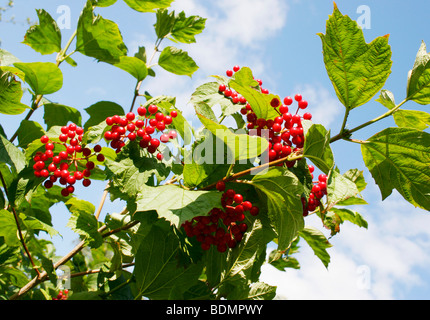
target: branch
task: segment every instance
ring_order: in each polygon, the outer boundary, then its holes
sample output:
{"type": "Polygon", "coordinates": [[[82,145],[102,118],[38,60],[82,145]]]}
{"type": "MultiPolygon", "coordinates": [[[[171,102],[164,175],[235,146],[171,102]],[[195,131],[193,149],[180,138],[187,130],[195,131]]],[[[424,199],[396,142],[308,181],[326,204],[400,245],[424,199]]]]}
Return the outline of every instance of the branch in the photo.
{"type": "MultiPolygon", "coordinates": [[[[229,182],[240,178],[249,174],[253,171],[256,171],[263,170],[269,167],[278,165],[283,163],[287,161],[291,161],[298,160],[303,158],[303,154],[297,153],[293,153],[295,154],[290,154],[289,156],[275,160],[271,162],[268,162],[262,165],[251,168],[223,178],[219,181],[229,182]]],[[[216,187],[217,182],[202,188],[199,190],[210,190],[216,187]]]]}
{"type": "MultiPolygon", "coordinates": [[[[16,293],[9,298],[9,300],[16,300],[24,295],[33,288],[44,281],[48,280],[48,275],[46,271],[43,271],[40,275],[34,278],[30,281],[16,293]]],[[[69,253],[54,264],[54,269],[56,269],[70,260],[70,259],[84,248],[86,242],[83,240],[77,245],[69,253]]],[[[130,228],[136,225],[139,221],[135,220],[120,228],[112,230],[102,235],[103,238],[107,237],[111,235],[130,228]]],[[[108,227],[105,225],[96,230],[101,233],[108,227]]]]}
{"type": "MultiPolygon", "coordinates": [[[[19,221],[18,216],[14,207],[12,204],[10,204],[13,214],[17,228],[20,241],[30,261],[30,262],[37,274],[37,277],[40,277],[40,272],[36,266],[31,255],[25,242],[24,239],[19,221]]],[[[9,199],[9,195],[8,191],[3,175],[0,170],[0,179],[2,184],[7,198],[9,199]]]]}

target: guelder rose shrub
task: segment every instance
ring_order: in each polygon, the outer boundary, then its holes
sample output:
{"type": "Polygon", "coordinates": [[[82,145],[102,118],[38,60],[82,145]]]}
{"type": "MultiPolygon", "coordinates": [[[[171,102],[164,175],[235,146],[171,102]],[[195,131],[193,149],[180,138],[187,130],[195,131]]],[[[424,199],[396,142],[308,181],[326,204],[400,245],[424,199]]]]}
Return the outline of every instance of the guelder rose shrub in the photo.
{"type": "Polygon", "coordinates": [[[322,231],[305,225],[306,216],[316,215],[333,237],[345,221],[366,228],[366,219],[348,206],[367,204],[361,193],[366,186],[363,172],[354,168],[340,173],[331,148],[331,143],[354,143],[361,150],[364,163],[378,186],[384,200],[396,189],[411,205],[430,210],[430,138],[426,131],[429,115],[425,112],[401,108],[407,103],[425,105],[430,102],[430,56],[423,41],[407,78],[407,94],[399,104],[395,102],[394,94],[384,87],[392,66],[388,36],[381,36],[366,44],[361,28],[335,5],[321,38],[324,64],[330,81],[346,113],[340,131],[333,135],[312,116],[312,107],[299,92],[292,97],[272,93],[248,66],[233,66],[195,89],[189,100],[202,127],[192,127],[172,96],[151,96],[149,92],[140,93],[146,77],[155,77],[157,67],[179,76],[191,76],[199,68],[186,51],[175,47],[175,42],[191,46],[205,27],[206,19],[169,10],[172,1],[125,1],[130,8],[146,15],[155,14],[155,48],[140,47],[136,53],[129,53],[117,24],[97,14],[117,2],[88,0],[80,15],[75,31],[63,47],[60,29],[49,13],[42,9],[37,10],[39,21],[26,32],[23,43],[42,55],[55,54],[54,62],[22,62],[6,49],[1,50],[1,71],[0,113],[25,117],[10,138],[0,129],[0,297],[4,299],[274,299],[277,287],[259,281],[262,265],[267,262],[280,270],[300,267],[294,256],[300,242],[306,242],[325,267],[329,266],[331,245],[322,231]],[[107,100],[86,107],[87,120],[82,122],[81,110],[49,100],[49,96],[63,88],[62,63],[78,68],[74,55],[83,55],[124,71],[124,76],[135,78],[136,86],[131,90],[132,104],[125,107],[107,100]],[[81,240],[70,253],[56,258],[52,242],[38,237],[41,233],[59,236],[51,221],[57,203],[63,203],[71,214],[66,224],[81,240]],[[380,116],[347,130],[351,111],[369,102],[375,98],[388,110],[380,116]],[[387,117],[393,117],[396,127],[388,127],[365,140],[354,139],[354,133],[387,117]],[[98,207],[79,198],[79,193],[96,188],[95,180],[105,181],[106,187],[100,190],[101,201],[98,207]],[[106,198],[122,200],[126,205],[120,213],[107,212],[104,221],[99,220],[106,198]],[[26,89],[32,95],[28,105],[22,99],[26,89]],[[43,124],[31,119],[34,113],[43,115],[43,124]],[[266,256],[267,245],[275,243],[276,249],[266,256]],[[213,109],[216,105],[222,112],[218,117],[213,109]],[[234,124],[227,128],[225,119],[234,124]]]}

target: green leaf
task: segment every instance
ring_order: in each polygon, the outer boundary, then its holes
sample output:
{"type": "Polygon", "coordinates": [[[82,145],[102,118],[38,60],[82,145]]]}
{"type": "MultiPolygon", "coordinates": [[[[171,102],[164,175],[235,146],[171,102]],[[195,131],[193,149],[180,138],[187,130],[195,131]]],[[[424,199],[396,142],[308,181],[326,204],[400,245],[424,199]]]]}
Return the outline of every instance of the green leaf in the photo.
{"type": "Polygon", "coordinates": [[[221,193],[214,191],[202,191],[186,190],[174,185],[162,185],[164,186],[152,187],[146,187],[141,190],[137,197],[137,211],[144,211],[155,210],[160,218],[164,218],[172,224],[179,228],[184,222],[188,221],[197,216],[207,215],[211,209],[216,208],[221,206],[221,193]],[[168,193],[169,197],[165,197],[168,193]]]}
{"type": "Polygon", "coordinates": [[[332,246],[328,241],[322,232],[313,227],[308,226],[304,228],[299,232],[300,237],[304,239],[312,249],[315,255],[319,258],[326,268],[327,268],[330,262],[330,256],[326,250],[332,246]]]}
{"type": "Polygon", "coordinates": [[[397,110],[393,115],[395,122],[399,127],[412,128],[419,130],[424,130],[430,127],[430,114],[426,112],[422,111],[412,110],[397,110]]]}
{"type": "Polygon", "coordinates": [[[142,12],[155,12],[157,8],[158,9],[169,8],[171,4],[174,0],[124,0],[125,3],[131,8],[137,11],[142,12]]]}
{"type": "Polygon", "coordinates": [[[270,103],[273,99],[277,99],[281,101],[280,97],[276,95],[272,94],[263,94],[259,88],[258,82],[254,78],[251,70],[247,67],[242,67],[239,71],[235,73],[234,77],[229,81],[229,86],[243,96],[251,106],[253,111],[257,116],[257,118],[269,119],[273,119],[279,115],[275,108],[272,107],[270,103]]]}
{"type": "Polygon", "coordinates": [[[86,201],[74,198],[70,198],[65,204],[71,213],[72,213],[66,226],[70,227],[73,231],[82,236],[91,248],[98,248],[102,244],[103,240],[101,234],[97,231],[98,227],[98,221],[94,215],[95,209],[94,205],[86,201]]]}
{"type": "Polygon", "coordinates": [[[185,12],[181,11],[178,16],[176,16],[174,25],[171,31],[171,35],[176,42],[187,43],[196,43],[195,36],[201,33],[205,28],[205,24],[207,19],[199,17],[200,16],[194,16],[186,17],[185,12]]]}
{"type": "Polygon", "coordinates": [[[223,115],[228,116],[233,114],[239,111],[243,106],[239,104],[233,104],[232,100],[226,97],[219,92],[219,87],[220,83],[216,82],[210,82],[199,86],[191,96],[190,103],[193,104],[197,112],[210,119],[213,121],[217,121],[216,117],[212,109],[216,106],[220,106],[223,115]]]}
{"type": "Polygon", "coordinates": [[[61,71],[56,64],[49,62],[35,62],[33,63],[15,63],[14,66],[24,72],[25,76],[25,82],[30,86],[33,91],[35,95],[45,95],[54,93],[61,89],[63,85],[63,75],[61,71]]]}
{"type": "Polygon", "coordinates": [[[18,147],[26,148],[28,145],[30,143],[37,139],[41,138],[45,133],[44,129],[42,127],[38,122],[23,119],[17,131],[17,135],[19,143],[18,147]]]}
{"type": "Polygon", "coordinates": [[[378,37],[369,44],[366,44],[362,29],[348,16],[342,15],[335,4],[333,13],[327,22],[326,27],[326,34],[319,34],[322,42],[324,61],[328,75],[334,87],[336,93],[341,103],[349,110],[364,104],[370,100],[383,86],[391,72],[391,49],[388,43],[388,35],[382,37],[378,37]]]}
{"type": "Polygon", "coordinates": [[[102,7],[107,7],[112,5],[116,3],[117,0],[91,0],[93,5],[95,6],[102,7]]]}
{"type": "Polygon", "coordinates": [[[381,90],[381,92],[379,98],[374,101],[376,101],[381,103],[382,105],[391,110],[392,109],[396,107],[396,105],[393,93],[387,90],[381,90]]]}
{"type": "Polygon", "coordinates": [[[6,66],[10,66],[14,64],[16,62],[21,62],[18,58],[11,53],[6,50],[2,49],[0,49],[0,66],[2,67],[6,66]]]}
{"type": "Polygon", "coordinates": [[[186,291],[197,282],[203,268],[203,263],[190,264],[188,267],[179,265],[179,257],[181,253],[177,237],[170,231],[166,232],[163,227],[153,226],[150,232],[142,241],[136,254],[134,271],[134,275],[136,280],[136,286],[139,293],[138,296],[143,296],[153,300],[168,300],[173,291],[177,295],[186,291]]]}
{"type": "Polygon", "coordinates": [[[4,239],[5,243],[10,247],[19,246],[20,244],[17,234],[18,229],[14,218],[12,213],[6,210],[2,209],[0,211],[0,223],[1,227],[0,230],[0,234],[4,239]]]}
{"type": "Polygon", "coordinates": [[[127,55],[127,48],[124,43],[123,39],[117,24],[110,20],[105,19],[99,15],[95,16],[93,12],[91,1],[88,1],[79,18],[77,32],[76,51],[88,56],[104,62],[113,64],[119,62],[121,57],[127,55]]]}
{"type": "Polygon", "coordinates": [[[19,172],[24,168],[26,164],[26,160],[24,155],[17,147],[7,140],[4,136],[0,135],[0,161],[9,165],[16,169],[17,172],[19,172]]]}
{"type": "Polygon", "coordinates": [[[304,226],[303,212],[301,200],[301,194],[305,191],[297,177],[288,170],[276,167],[271,169],[265,174],[256,175],[253,179],[252,184],[263,197],[266,198],[268,213],[269,217],[278,237],[278,250],[282,251],[287,249],[298,233],[304,226]]]}
{"type": "Polygon", "coordinates": [[[49,225],[32,216],[27,216],[23,213],[20,213],[19,216],[21,225],[28,231],[40,230],[45,232],[51,236],[52,237],[59,234],[59,232],[49,225]]]}
{"type": "Polygon", "coordinates": [[[430,178],[430,134],[425,132],[410,128],[388,128],[373,136],[366,142],[361,145],[364,162],[378,185],[382,195],[382,199],[386,198],[391,194],[393,189],[396,189],[405,199],[415,206],[430,210],[430,184],[428,183],[430,178]]]}
{"type": "Polygon", "coordinates": [[[197,71],[198,67],[193,59],[189,56],[187,52],[177,48],[171,46],[164,48],[159,57],[158,63],[161,67],[167,71],[177,75],[186,75],[191,77],[193,73],[197,71]]]}
{"type": "Polygon", "coordinates": [[[112,64],[115,66],[127,72],[139,81],[141,81],[145,79],[148,74],[148,70],[145,62],[144,62],[140,59],[136,57],[121,56],[119,62],[112,64]]]}
{"type": "Polygon", "coordinates": [[[22,114],[26,109],[30,108],[21,102],[22,97],[23,93],[21,86],[21,82],[17,81],[13,73],[6,71],[4,73],[3,68],[1,68],[0,73],[0,113],[11,115],[15,115],[22,114]]]}
{"type": "Polygon", "coordinates": [[[39,21],[39,25],[34,25],[29,28],[25,35],[23,43],[28,45],[36,51],[44,55],[62,51],[61,50],[61,32],[55,20],[43,9],[36,10],[38,17],[39,21]]]}
{"type": "Polygon", "coordinates": [[[90,127],[98,125],[106,120],[106,118],[111,116],[118,115],[124,115],[125,113],[123,108],[118,104],[114,102],[106,101],[100,101],[84,109],[90,117],[84,125],[84,130],[87,131],[90,127]]]}
{"type": "Polygon", "coordinates": [[[151,156],[136,143],[130,143],[125,146],[117,157],[115,161],[108,159],[105,160],[106,169],[105,170],[108,178],[111,179],[111,187],[116,189],[126,198],[135,198],[139,192],[154,176],[160,181],[166,179],[170,173],[170,170],[165,163],[158,161],[155,157],[151,156]]]}
{"type": "Polygon", "coordinates": [[[168,35],[171,31],[175,23],[175,15],[174,11],[170,13],[169,13],[167,9],[159,9],[156,13],[156,22],[154,26],[156,34],[158,38],[158,39],[162,39],[168,35]]]}
{"type": "Polygon", "coordinates": [[[357,185],[351,180],[347,177],[334,170],[329,173],[327,183],[327,199],[328,207],[330,208],[334,206],[339,203],[349,200],[351,198],[355,198],[359,193],[357,185]]]}
{"type": "Polygon", "coordinates": [[[407,91],[407,100],[411,100],[423,105],[426,105],[430,103],[430,55],[427,51],[425,42],[423,40],[417,54],[412,70],[410,70],[408,74],[407,91]]]}
{"type": "Polygon", "coordinates": [[[325,129],[323,125],[317,124],[313,124],[308,130],[305,137],[305,142],[303,150],[303,156],[311,160],[316,166],[326,174],[333,168],[334,164],[334,157],[330,145],[330,132],[325,129]]]}
{"type": "Polygon", "coordinates": [[[87,201],[78,199],[76,198],[70,198],[65,204],[68,209],[71,213],[75,213],[79,214],[81,213],[89,215],[93,215],[95,212],[95,208],[93,204],[87,201]]]}
{"type": "Polygon", "coordinates": [[[368,224],[366,220],[357,212],[349,209],[343,208],[331,208],[329,213],[328,214],[329,216],[332,212],[333,213],[340,219],[340,224],[344,222],[344,221],[348,221],[360,227],[368,229],[368,224]]]}
{"type": "Polygon", "coordinates": [[[44,120],[48,130],[54,126],[65,126],[70,122],[74,123],[79,126],[81,126],[82,119],[81,114],[78,110],[72,107],[54,103],[48,103],[44,105],[44,120]]]}
{"type": "MultiPolygon", "coordinates": [[[[233,160],[237,161],[249,159],[253,159],[263,153],[269,147],[267,139],[257,136],[250,136],[244,130],[243,133],[235,133],[233,132],[225,126],[217,123],[198,114],[197,115],[199,119],[205,127],[207,129],[216,137],[226,145],[231,155],[228,155],[228,163],[233,163],[233,160]]],[[[220,159],[224,160],[223,153],[221,150],[217,150],[217,155],[217,159],[220,159]],[[223,156],[220,158],[218,156],[223,156]]]]}

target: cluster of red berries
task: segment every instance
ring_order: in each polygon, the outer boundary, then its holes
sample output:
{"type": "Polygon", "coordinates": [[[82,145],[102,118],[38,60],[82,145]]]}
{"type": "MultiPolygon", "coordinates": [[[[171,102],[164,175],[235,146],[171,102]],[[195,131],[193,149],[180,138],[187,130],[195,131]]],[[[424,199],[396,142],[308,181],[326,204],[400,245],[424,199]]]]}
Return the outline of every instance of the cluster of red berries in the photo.
{"type": "MultiPolygon", "coordinates": [[[[321,200],[327,193],[327,175],[321,173],[318,177],[318,181],[314,182],[308,199],[302,197],[303,213],[304,216],[307,216],[309,212],[315,211],[317,207],[321,204],[321,200]]],[[[308,164],[308,167],[313,179],[314,166],[308,164]]]]}
{"type": "Polygon", "coordinates": [[[229,248],[235,248],[237,244],[241,241],[248,227],[245,222],[245,213],[248,212],[253,216],[258,215],[260,209],[249,201],[244,201],[243,196],[232,189],[225,190],[226,188],[224,181],[219,181],[216,186],[217,190],[223,192],[221,202],[223,209],[217,208],[212,209],[207,216],[199,216],[194,218],[190,221],[185,222],[182,226],[187,234],[190,238],[195,236],[197,241],[201,243],[202,250],[209,250],[212,245],[216,247],[219,252],[224,252],[229,248]]]}
{"type": "MultiPolygon", "coordinates": [[[[118,152],[120,152],[125,143],[126,138],[131,141],[138,140],[140,147],[147,149],[149,153],[154,154],[158,149],[161,142],[165,143],[172,139],[176,139],[177,135],[175,130],[165,131],[168,126],[173,122],[173,118],[177,117],[177,111],[173,110],[168,116],[159,111],[157,105],[149,105],[147,110],[145,107],[141,106],[137,109],[138,117],[132,112],[127,113],[124,117],[116,115],[106,118],[106,124],[111,127],[104,134],[104,138],[110,142],[110,146],[118,152]],[[153,133],[161,132],[159,139],[153,136],[153,133]]],[[[161,161],[163,157],[162,153],[158,152],[156,155],[157,159],[161,161]]]]}
{"type": "Polygon", "coordinates": [[[74,192],[75,188],[74,186],[77,181],[82,180],[83,187],[88,187],[91,183],[90,177],[91,170],[95,168],[95,163],[90,159],[96,157],[97,161],[102,162],[105,160],[104,155],[99,153],[102,149],[100,145],[94,146],[93,150],[87,147],[83,147],[81,144],[84,130],[73,123],[66,126],[62,126],[59,138],[59,142],[53,141],[46,135],[42,136],[40,140],[45,146],[45,152],[37,152],[33,158],[34,162],[33,168],[35,176],[45,178],[44,184],[45,188],[50,189],[57,180],[64,187],[60,193],[65,197],[74,192]],[[55,146],[62,150],[55,156],[55,146]],[[78,169],[79,164],[86,167],[82,170],[78,169]]]}
{"type": "Polygon", "coordinates": [[[69,291],[68,289],[63,289],[65,290],[60,290],[58,294],[55,298],[52,298],[52,300],[67,300],[69,291]]]}
{"type": "MultiPolygon", "coordinates": [[[[307,108],[309,103],[299,94],[295,94],[294,99],[286,96],[283,100],[283,104],[275,97],[271,102],[271,106],[277,111],[278,116],[273,119],[258,118],[253,111],[251,106],[244,98],[239,101],[245,105],[240,111],[242,115],[246,116],[247,124],[247,129],[256,129],[256,134],[261,137],[263,128],[269,130],[268,134],[269,140],[269,162],[286,157],[299,148],[303,148],[304,144],[304,134],[302,124],[302,119],[311,120],[313,116],[309,113],[304,113],[302,117],[298,112],[307,108]],[[299,106],[294,114],[290,113],[291,106],[295,100],[299,106]]],[[[232,77],[235,73],[241,69],[236,65],[232,70],[227,70],[227,76],[232,77]]],[[[258,79],[256,80],[259,84],[259,88],[263,94],[268,94],[269,90],[262,88],[262,80],[258,79]]],[[[221,84],[219,89],[225,96],[228,88],[221,84]]],[[[285,163],[289,166],[293,166],[295,161],[285,163]]]]}

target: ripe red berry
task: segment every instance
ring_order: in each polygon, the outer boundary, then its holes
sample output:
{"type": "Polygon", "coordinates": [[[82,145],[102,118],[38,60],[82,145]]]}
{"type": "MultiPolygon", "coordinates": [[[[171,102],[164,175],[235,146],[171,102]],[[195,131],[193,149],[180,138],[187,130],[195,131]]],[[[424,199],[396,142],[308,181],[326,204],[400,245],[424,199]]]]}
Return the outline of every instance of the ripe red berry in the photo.
{"type": "Polygon", "coordinates": [[[219,87],[219,92],[224,92],[226,89],[226,85],[224,84],[220,84],[219,87]]]}
{"type": "Polygon", "coordinates": [[[293,99],[290,97],[288,96],[284,98],[284,104],[288,106],[292,104],[293,103],[293,99]]]}
{"type": "Polygon", "coordinates": [[[224,191],[226,186],[224,181],[218,181],[216,185],[216,189],[219,191],[224,191]]]}
{"type": "Polygon", "coordinates": [[[234,202],[238,203],[236,204],[241,204],[243,201],[243,196],[240,194],[235,194],[234,198],[234,202]]]}
{"type": "Polygon", "coordinates": [[[307,120],[311,120],[312,118],[312,114],[310,113],[306,113],[303,115],[303,119],[307,120]]]}
{"type": "Polygon", "coordinates": [[[227,70],[226,73],[227,76],[230,77],[233,75],[233,70],[227,70]]]}
{"type": "Polygon", "coordinates": [[[308,102],[306,100],[303,100],[299,101],[298,105],[300,109],[306,109],[308,105],[308,102]]]}
{"type": "Polygon", "coordinates": [[[172,118],[176,118],[178,114],[176,110],[173,110],[173,112],[172,110],[170,114],[172,118]]]}
{"type": "Polygon", "coordinates": [[[240,69],[241,68],[237,65],[236,64],[233,68],[234,73],[235,72],[238,72],[240,69]]]}
{"type": "Polygon", "coordinates": [[[150,105],[148,108],[148,110],[150,114],[154,114],[157,113],[158,109],[159,108],[155,105],[150,105]]]}
{"type": "Polygon", "coordinates": [[[297,102],[301,101],[302,99],[302,95],[298,94],[296,94],[294,98],[297,102]]]}
{"type": "Polygon", "coordinates": [[[137,111],[140,116],[145,116],[147,111],[146,108],[145,108],[141,106],[139,107],[138,107],[137,111]]]}

